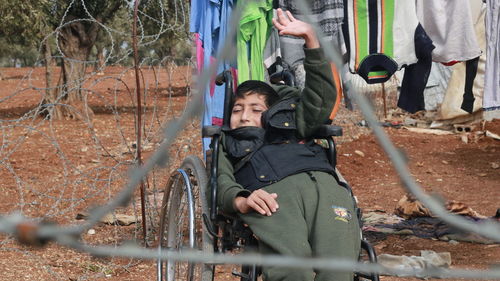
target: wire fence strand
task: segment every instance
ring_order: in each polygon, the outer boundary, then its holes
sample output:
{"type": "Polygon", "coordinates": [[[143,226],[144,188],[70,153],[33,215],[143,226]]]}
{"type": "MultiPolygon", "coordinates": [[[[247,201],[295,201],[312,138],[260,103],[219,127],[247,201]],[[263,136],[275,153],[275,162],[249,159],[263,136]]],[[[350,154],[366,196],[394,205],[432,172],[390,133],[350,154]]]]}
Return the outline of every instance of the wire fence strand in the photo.
{"type": "MultiPolygon", "coordinates": [[[[216,66],[212,65],[196,76],[191,75],[194,64],[191,57],[157,57],[148,50],[169,31],[186,29],[188,8],[185,1],[175,1],[174,15],[168,12],[163,1],[153,1],[161,11],[158,19],[140,9],[138,21],[139,34],[138,43],[142,56],[139,69],[141,89],[134,87],[133,67],[124,63],[131,58],[130,34],[125,30],[103,24],[94,18],[82,1],[88,18],[65,22],[69,8],[80,0],[73,0],[62,17],[58,28],[43,39],[41,45],[50,40],[57,43],[62,29],[70,24],[83,21],[97,23],[110,40],[104,63],[85,75],[80,81],[85,107],[80,109],[67,102],[62,94],[52,103],[43,103],[47,91],[60,90],[67,85],[47,86],[36,78],[41,69],[35,68],[21,74],[12,92],[0,96],[0,128],[2,141],[0,148],[0,174],[4,180],[0,187],[13,195],[1,211],[6,215],[0,216],[0,232],[6,234],[0,244],[0,251],[20,251],[26,255],[37,256],[29,250],[14,250],[12,237],[31,245],[45,245],[50,241],[94,256],[132,259],[124,265],[117,262],[114,266],[125,269],[135,263],[134,259],[158,259],[223,264],[251,264],[303,268],[315,268],[342,271],[375,272],[386,275],[429,278],[500,279],[500,269],[476,270],[430,268],[419,270],[395,270],[375,264],[357,263],[336,258],[324,259],[243,254],[237,255],[209,254],[197,251],[159,251],[137,245],[142,232],[153,237],[145,237],[153,241],[156,234],[162,193],[170,172],[189,154],[200,154],[201,149],[199,121],[203,108],[203,94],[212,77],[216,75],[216,66]],[[51,112],[57,107],[72,107],[82,118],[78,121],[56,120],[40,112],[51,112]],[[139,203],[136,190],[144,179],[146,187],[145,199],[148,227],[147,231],[140,226],[139,203]],[[114,238],[107,240],[91,239],[88,234],[110,215],[114,220],[107,228],[114,238]],[[133,217],[132,227],[119,226],[115,219],[125,214],[133,217]],[[160,25],[154,34],[146,34],[145,20],[151,20],[160,25]],[[139,165],[135,156],[139,148],[148,156],[143,165],[139,165]],[[11,113],[15,104],[23,100],[30,105],[11,113]],[[138,89],[143,99],[136,101],[133,94],[138,89]],[[75,223],[76,215],[84,215],[85,221],[75,223]],[[138,128],[142,128],[142,137],[136,140],[138,128]],[[142,115],[141,124],[137,124],[137,114],[142,115]],[[145,109],[137,112],[138,101],[145,109]],[[88,108],[100,117],[93,117],[88,108]],[[126,240],[136,241],[127,245],[126,240]],[[119,41],[128,36],[128,41],[119,41]]],[[[405,188],[445,222],[471,233],[475,233],[500,242],[500,225],[494,221],[477,224],[449,214],[439,202],[425,193],[412,177],[403,158],[378,123],[372,108],[363,94],[355,94],[353,98],[404,183],[405,188]]],[[[323,40],[321,29],[314,25],[329,59],[342,69],[342,55],[323,40]]],[[[215,56],[216,61],[229,60],[236,56],[236,47],[227,39],[215,56]]],[[[227,38],[235,38],[243,5],[238,5],[231,16],[227,38]]],[[[296,2],[307,20],[310,10],[306,1],[300,0],[296,2]]],[[[70,60],[56,43],[57,53],[54,58],[70,60]]],[[[101,273],[81,274],[80,279],[98,278],[101,273]]],[[[46,272],[58,279],[65,277],[49,267],[46,272]]],[[[97,60],[76,61],[88,65],[97,64],[97,60]]],[[[128,24],[135,19],[129,13],[128,24]]]]}

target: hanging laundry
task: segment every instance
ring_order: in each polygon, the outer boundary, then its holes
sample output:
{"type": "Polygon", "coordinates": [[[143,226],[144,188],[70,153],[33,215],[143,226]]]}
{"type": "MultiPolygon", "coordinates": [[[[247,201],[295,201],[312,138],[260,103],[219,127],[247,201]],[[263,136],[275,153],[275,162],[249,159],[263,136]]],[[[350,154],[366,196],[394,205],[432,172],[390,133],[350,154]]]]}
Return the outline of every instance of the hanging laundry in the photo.
{"type": "Polygon", "coordinates": [[[237,46],[238,84],[248,80],[259,80],[264,81],[265,73],[263,62],[263,54],[267,39],[270,33],[273,15],[272,8],[273,0],[256,0],[250,1],[242,2],[244,6],[239,24],[239,31],[237,34],[237,46]]]}
{"type": "Polygon", "coordinates": [[[215,53],[214,51],[217,46],[215,45],[218,40],[219,34],[221,5],[220,1],[198,0],[193,0],[191,3],[191,13],[190,32],[197,33],[200,41],[201,41],[204,52],[204,66],[208,68],[210,61],[210,56],[215,53]]]}
{"type": "Polygon", "coordinates": [[[198,74],[202,74],[201,73],[203,69],[204,61],[204,51],[202,41],[201,41],[198,33],[195,33],[194,40],[195,40],[196,52],[196,63],[198,74]]]}
{"type": "Polygon", "coordinates": [[[469,113],[473,113],[473,107],[475,99],[473,92],[473,83],[476,76],[478,67],[479,57],[466,61],[466,74],[464,92],[463,97],[463,101],[461,107],[461,109],[469,113]]]}
{"type": "MultiPolygon", "coordinates": [[[[269,37],[266,44],[264,51],[264,66],[267,71],[265,71],[265,80],[273,84],[279,84],[283,83],[290,86],[296,86],[296,81],[293,71],[289,65],[283,60],[281,51],[279,31],[273,26],[269,37]]],[[[277,16],[275,8],[273,10],[274,17],[277,16]]]]}
{"type": "Polygon", "coordinates": [[[500,33],[500,1],[486,1],[487,8],[486,13],[486,57],[485,80],[483,103],[483,107],[485,111],[500,110],[500,33]]]}
{"type": "MultiPolygon", "coordinates": [[[[199,73],[208,70],[210,65],[217,64],[217,74],[231,68],[231,62],[223,61],[218,62],[215,58],[219,49],[223,47],[226,40],[228,23],[234,5],[233,0],[191,0],[191,14],[190,31],[196,33],[199,40],[197,43],[197,61],[199,73]]],[[[204,97],[204,111],[202,123],[203,126],[212,125],[222,125],[225,90],[225,86],[216,86],[212,78],[210,82],[205,88],[204,97]]],[[[209,148],[210,139],[203,139],[204,151],[209,148]]]]}
{"type": "Polygon", "coordinates": [[[422,0],[416,0],[417,15],[418,19],[436,47],[432,55],[435,62],[449,63],[455,61],[467,61],[475,58],[481,55],[481,50],[477,41],[471,9],[471,0],[434,0],[430,1],[422,0]]]}
{"type": "Polygon", "coordinates": [[[417,0],[417,16],[436,46],[432,55],[434,61],[443,63],[446,65],[452,65],[462,61],[466,61],[466,80],[461,109],[469,113],[473,113],[474,97],[472,91],[473,84],[477,71],[479,57],[482,52],[479,46],[476,34],[475,32],[470,0],[457,0],[453,1],[441,0],[427,1],[417,0]]]}
{"type": "MultiPolygon", "coordinates": [[[[343,47],[344,43],[341,30],[344,14],[344,7],[343,0],[314,0],[309,2],[311,13],[307,18],[311,20],[311,23],[319,26],[323,34],[323,39],[336,49],[344,53],[343,47]]],[[[303,88],[305,79],[305,72],[303,66],[304,53],[303,49],[304,41],[305,40],[291,36],[280,36],[280,43],[284,62],[292,68],[294,72],[296,80],[296,85],[303,88]]],[[[278,7],[285,11],[290,11],[298,20],[305,20],[304,13],[300,9],[297,0],[278,0],[278,7]]]]}
{"type": "MultiPolygon", "coordinates": [[[[438,120],[447,120],[457,118],[461,118],[463,123],[464,118],[476,118],[469,113],[482,110],[485,78],[485,65],[487,57],[485,55],[481,55],[478,60],[477,67],[475,61],[478,57],[463,61],[452,66],[452,74],[448,83],[445,96],[438,111],[438,120]],[[470,93],[465,95],[466,99],[464,101],[464,93],[470,93]]],[[[485,23],[486,11],[486,5],[480,0],[470,0],[468,2],[472,19],[474,31],[477,43],[480,49],[486,49],[485,23]]]]}
{"type": "MultiPolygon", "coordinates": [[[[343,19],[343,2],[340,0],[314,0],[307,2],[311,11],[310,18],[312,23],[318,25],[323,33],[325,39],[333,39],[338,37],[339,32],[343,19]]],[[[299,7],[298,0],[279,0],[278,3],[279,8],[290,11],[298,20],[304,15],[303,11],[299,7]]]]}
{"type": "Polygon", "coordinates": [[[398,100],[398,107],[411,113],[414,113],[421,110],[425,110],[425,104],[424,93],[432,67],[432,51],[435,47],[430,39],[420,24],[419,24],[415,33],[415,49],[418,62],[410,65],[405,68],[405,70],[398,100]]]}
{"type": "Polygon", "coordinates": [[[415,11],[415,1],[402,1],[388,0],[384,1],[370,0],[344,0],[344,24],[343,28],[347,51],[349,68],[352,73],[358,73],[368,84],[381,83],[387,81],[393,73],[403,67],[417,62],[415,38],[418,22],[415,11]]]}
{"type": "MultiPolygon", "coordinates": [[[[307,2],[311,13],[307,15],[300,9],[299,0],[278,0],[278,7],[285,11],[289,11],[297,19],[309,22],[320,28],[323,44],[329,44],[335,50],[342,54],[344,43],[341,28],[344,14],[343,9],[343,0],[315,0],[307,2]]],[[[294,85],[300,88],[304,87],[306,73],[305,72],[303,62],[305,55],[303,50],[304,40],[300,38],[284,35],[286,36],[279,36],[283,63],[282,64],[290,69],[294,75],[294,85]]],[[[337,99],[330,115],[330,120],[333,120],[340,106],[341,100],[343,96],[343,91],[340,73],[332,62],[332,72],[336,87],[337,99]]]]}
{"type": "Polygon", "coordinates": [[[398,107],[412,113],[425,109],[424,91],[430,74],[432,63],[432,51],[435,47],[416,17],[414,1],[408,1],[344,0],[344,23],[343,30],[346,43],[349,70],[361,76],[368,84],[385,83],[398,70],[406,66],[398,102],[398,107]]]}
{"type": "Polygon", "coordinates": [[[269,38],[268,39],[264,49],[264,65],[266,69],[268,69],[274,64],[278,61],[282,61],[281,49],[278,30],[273,26],[271,29],[269,38]]]}
{"type": "MultiPolygon", "coordinates": [[[[215,54],[216,56],[216,52],[223,48],[227,40],[229,40],[228,44],[234,44],[234,39],[230,38],[227,38],[228,28],[230,24],[231,16],[235,1],[231,0],[224,0],[219,2],[221,6],[220,15],[220,23],[218,31],[218,36],[216,36],[215,54]]],[[[212,105],[211,103],[212,112],[212,116],[211,120],[213,125],[217,125],[221,126],[223,121],[224,102],[225,92],[225,86],[216,86],[213,80],[212,84],[215,88],[211,95],[212,105]]],[[[224,61],[222,62],[218,62],[217,73],[221,73],[226,70],[231,70],[234,79],[236,79],[236,72],[233,67],[236,65],[236,61],[224,61]]]]}

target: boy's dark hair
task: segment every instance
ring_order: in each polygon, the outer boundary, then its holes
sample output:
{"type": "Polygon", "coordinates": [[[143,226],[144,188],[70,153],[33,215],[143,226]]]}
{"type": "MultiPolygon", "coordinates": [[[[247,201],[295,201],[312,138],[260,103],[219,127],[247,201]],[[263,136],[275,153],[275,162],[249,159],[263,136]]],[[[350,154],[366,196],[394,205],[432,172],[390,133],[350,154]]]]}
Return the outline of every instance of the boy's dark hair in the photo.
{"type": "Polygon", "coordinates": [[[235,95],[232,101],[231,107],[233,107],[236,99],[243,98],[248,94],[259,94],[265,96],[266,105],[269,107],[279,100],[279,96],[275,90],[268,84],[264,82],[256,80],[247,80],[239,85],[236,90],[235,95]]]}

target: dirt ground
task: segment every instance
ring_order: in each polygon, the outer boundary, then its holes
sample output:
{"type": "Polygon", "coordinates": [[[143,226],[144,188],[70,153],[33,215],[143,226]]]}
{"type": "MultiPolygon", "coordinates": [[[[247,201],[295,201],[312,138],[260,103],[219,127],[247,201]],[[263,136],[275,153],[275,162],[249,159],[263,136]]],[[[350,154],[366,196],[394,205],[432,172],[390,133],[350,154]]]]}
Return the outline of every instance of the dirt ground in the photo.
{"type": "MultiPolygon", "coordinates": [[[[132,70],[109,67],[103,75],[90,75],[84,84],[88,102],[94,113],[92,118],[79,120],[49,120],[32,111],[38,108],[43,97],[44,78],[43,69],[1,69],[4,79],[0,81],[0,126],[2,137],[0,155],[0,213],[4,215],[17,211],[30,218],[43,218],[62,224],[80,224],[76,215],[86,213],[92,207],[109,201],[127,183],[127,171],[133,166],[136,144],[134,116],[135,101],[132,70]]],[[[491,218],[500,207],[500,141],[484,135],[485,130],[500,135],[500,120],[476,124],[471,133],[440,135],[418,133],[402,128],[389,127],[384,129],[396,147],[402,150],[408,159],[408,167],[413,177],[422,188],[447,200],[461,201],[480,214],[491,218]]],[[[42,248],[20,245],[10,236],[0,233],[0,280],[150,280],[155,278],[155,261],[121,258],[98,258],[52,243],[42,248]]],[[[353,122],[345,131],[347,136],[338,146],[338,167],[352,187],[362,209],[366,212],[375,211],[392,215],[397,203],[406,193],[390,161],[368,129],[353,122]],[[353,130],[364,133],[349,138],[353,130]]],[[[190,69],[180,67],[169,73],[166,69],[143,69],[143,87],[148,89],[144,99],[145,112],[143,120],[143,160],[147,161],[160,143],[163,124],[181,115],[187,104],[187,84],[191,82],[190,69]]],[[[450,242],[399,235],[388,235],[372,241],[378,254],[419,255],[421,250],[451,253],[452,268],[485,269],[500,262],[500,244],[484,244],[464,242],[450,242]]],[[[171,162],[167,167],[155,169],[148,177],[147,184],[149,239],[154,241],[162,189],[170,173],[188,153],[200,154],[199,126],[196,121],[190,121],[171,147],[171,162]]],[[[120,245],[129,240],[142,241],[142,230],[139,222],[128,226],[99,224],[82,236],[82,241],[92,245],[120,245]]],[[[116,211],[136,218],[140,217],[139,191],[132,204],[116,211]]],[[[231,266],[219,267],[216,280],[238,280],[230,274],[231,266]]],[[[402,278],[383,276],[382,280],[398,280],[402,278]]]]}

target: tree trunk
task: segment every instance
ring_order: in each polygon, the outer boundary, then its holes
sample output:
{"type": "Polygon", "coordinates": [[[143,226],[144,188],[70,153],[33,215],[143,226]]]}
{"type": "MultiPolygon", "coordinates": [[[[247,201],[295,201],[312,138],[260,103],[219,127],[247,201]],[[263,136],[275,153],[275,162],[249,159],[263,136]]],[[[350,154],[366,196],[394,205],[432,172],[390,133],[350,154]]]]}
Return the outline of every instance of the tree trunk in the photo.
{"type": "Polygon", "coordinates": [[[52,118],[57,119],[61,119],[63,116],[60,106],[53,106],[58,103],[58,96],[60,92],[59,89],[53,81],[54,75],[53,70],[54,64],[54,60],[52,57],[52,53],[49,41],[46,40],[42,48],[43,53],[45,60],[45,69],[46,87],[44,102],[42,103],[48,107],[44,110],[48,110],[51,114],[52,118]]]}
{"type": "Polygon", "coordinates": [[[105,65],[105,60],[103,50],[104,52],[104,48],[101,46],[96,45],[97,53],[97,58],[96,62],[94,66],[94,70],[98,75],[102,75],[104,74],[103,72],[105,65]]]}
{"type": "Polygon", "coordinates": [[[90,52],[96,40],[98,28],[97,23],[94,22],[90,23],[80,22],[76,21],[66,25],[60,29],[58,38],[60,47],[64,56],[62,59],[61,70],[62,79],[60,79],[59,87],[62,91],[60,100],[66,106],[57,106],[55,110],[61,112],[55,114],[54,117],[62,116],[74,119],[92,119],[93,113],[91,109],[86,102],[81,89],[82,84],[85,78],[86,63],[89,57],[90,52]]]}
{"type": "MultiPolygon", "coordinates": [[[[84,81],[86,65],[90,52],[96,41],[100,25],[111,19],[114,14],[122,5],[124,1],[118,0],[112,1],[100,1],[97,9],[93,17],[95,21],[82,20],[82,14],[87,14],[88,12],[83,6],[83,4],[75,3],[70,4],[71,9],[68,8],[69,13],[65,15],[63,25],[56,28],[58,44],[62,52],[61,75],[62,79],[59,80],[60,98],[61,103],[66,103],[68,106],[55,106],[54,111],[59,111],[61,116],[65,116],[75,119],[90,119],[94,116],[92,111],[86,102],[85,95],[82,91],[81,87],[84,81]]],[[[55,118],[60,115],[53,114],[55,118]]]]}

